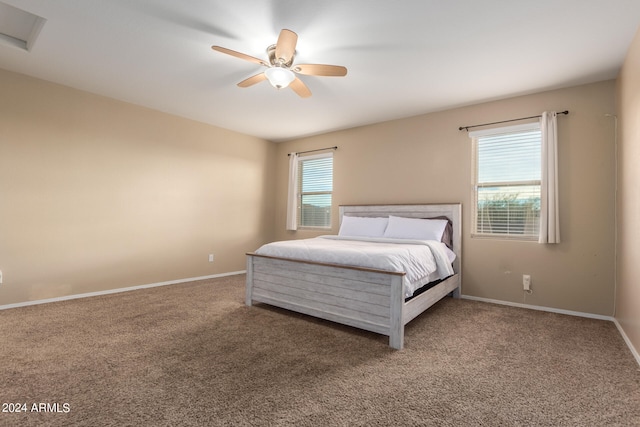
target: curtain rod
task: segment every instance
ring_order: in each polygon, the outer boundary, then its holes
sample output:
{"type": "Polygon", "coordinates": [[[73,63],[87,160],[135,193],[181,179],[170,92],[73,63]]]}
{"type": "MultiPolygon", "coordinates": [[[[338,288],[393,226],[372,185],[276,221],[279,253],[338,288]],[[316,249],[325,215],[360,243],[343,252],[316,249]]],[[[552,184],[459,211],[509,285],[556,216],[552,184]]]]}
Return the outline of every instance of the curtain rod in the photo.
{"type": "MultiPolygon", "coordinates": [[[[536,116],[526,117],[508,120],[500,121],[489,123],[466,126],[463,126],[459,127],[460,132],[463,129],[468,131],[471,128],[491,125],[516,121],[529,119],[538,118],[542,117],[542,115],[538,115],[536,116]]],[[[561,112],[557,112],[557,114],[561,114],[568,115],[570,111],[566,110],[561,112]]]]}
{"type": "MultiPolygon", "coordinates": [[[[300,154],[314,152],[327,150],[331,149],[335,150],[339,147],[336,146],[332,146],[334,147],[329,147],[318,149],[305,151],[299,152],[294,153],[296,154],[300,154]]],[[[290,153],[286,155],[290,156],[292,154],[290,153]]]]}

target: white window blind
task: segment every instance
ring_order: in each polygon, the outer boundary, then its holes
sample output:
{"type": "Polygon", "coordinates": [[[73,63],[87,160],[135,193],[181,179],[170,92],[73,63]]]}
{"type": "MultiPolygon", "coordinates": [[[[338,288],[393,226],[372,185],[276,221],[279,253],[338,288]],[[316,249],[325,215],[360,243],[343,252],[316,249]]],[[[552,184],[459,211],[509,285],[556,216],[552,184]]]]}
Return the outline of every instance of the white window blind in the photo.
{"type": "Polygon", "coordinates": [[[473,141],[474,159],[474,193],[472,234],[476,236],[510,238],[526,240],[537,240],[539,231],[541,168],[541,133],[539,123],[528,124],[474,132],[469,133],[473,141]]]}
{"type": "Polygon", "coordinates": [[[299,196],[298,213],[298,226],[303,227],[330,228],[331,224],[332,197],[333,183],[333,153],[315,155],[302,157],[301,156],[298,164],[298,192],[299,196]]]}

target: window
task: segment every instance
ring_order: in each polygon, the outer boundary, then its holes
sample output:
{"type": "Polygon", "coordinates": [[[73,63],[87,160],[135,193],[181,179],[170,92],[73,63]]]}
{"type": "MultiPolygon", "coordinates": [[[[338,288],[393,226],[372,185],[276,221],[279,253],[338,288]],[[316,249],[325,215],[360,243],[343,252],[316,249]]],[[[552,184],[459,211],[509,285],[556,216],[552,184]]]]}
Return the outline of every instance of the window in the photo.
{"type": "Polygon", "coordinates": [[[472,235],[478,237],[494,237],[524,240],[537,240],[539,231],[541,171],[541,132],[539,123],[527,124],[473,132],[469,134],[473,142],[474,165],[473,178],[473,194],[472,235]]]}
{"type": "Polygon", "coordinates": [[[298,226],[302,227],[331,228],[332,195],[333,185],[333,153],[322,154],[300,157],[298,161],[298,226]]]}

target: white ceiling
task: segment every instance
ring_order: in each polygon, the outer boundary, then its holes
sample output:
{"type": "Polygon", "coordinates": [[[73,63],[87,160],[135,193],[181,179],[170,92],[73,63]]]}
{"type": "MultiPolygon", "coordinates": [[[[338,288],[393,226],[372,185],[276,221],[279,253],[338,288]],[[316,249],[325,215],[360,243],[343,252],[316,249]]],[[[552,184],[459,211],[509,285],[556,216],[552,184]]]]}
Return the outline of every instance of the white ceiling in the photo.
{"type": "Polygon", "coordinates": [[[0,44],[0,68],[17,72],[274,141],[278,141],[523,94],[615,78],[640,23],[640,0],[629,0],[201,0],[0,0],[47,19],[30,52],[0,44]],[[296,63],[321,63],[347,66],[347,77],[301,77],[314,95],[302,100],[291,89],[275,90],[266,81],[249,88],[238,88],[236,83],[261,71],[261,66],[210,50],[211,45],[219,45],[266,60],[265,47],[275,43],[282,27],[298,32],[296,63]]]}

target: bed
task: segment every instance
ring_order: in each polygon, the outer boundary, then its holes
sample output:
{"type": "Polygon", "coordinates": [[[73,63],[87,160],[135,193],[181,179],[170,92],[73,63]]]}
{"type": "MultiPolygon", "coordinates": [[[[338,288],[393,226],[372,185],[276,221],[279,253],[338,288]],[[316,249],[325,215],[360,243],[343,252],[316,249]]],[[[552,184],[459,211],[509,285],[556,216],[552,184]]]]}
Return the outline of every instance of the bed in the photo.
{"type": "Polygon", "coordinates": [[[459,298],[461,282],[461,204],[414,204],[410,205],[346,205],[339,208],[341,231],[346,217],[378,219],[383,218],[418,219],[447,218],[450,223],[450,274],[413,292],[407,289],[407,271],[395,271],[368,266],[346,265],[342,262],[329,262],[298,257],[278,256],[255,252],[247,254],[247,268],[245,304],[250,306],[257,302],[271,305],[388,336],[390,346],[395,349],[402,349],[404,345],[404,326],[409,322],[447,295],[459,298]]]}

